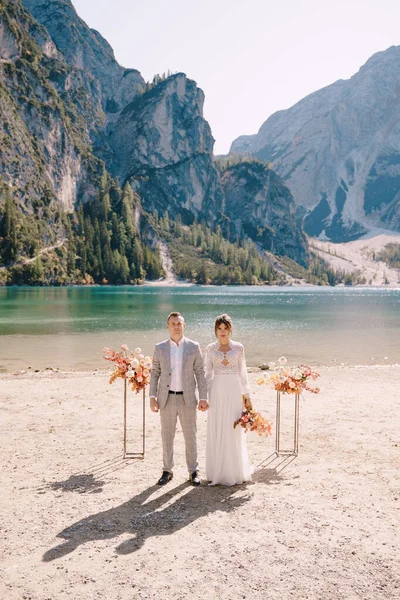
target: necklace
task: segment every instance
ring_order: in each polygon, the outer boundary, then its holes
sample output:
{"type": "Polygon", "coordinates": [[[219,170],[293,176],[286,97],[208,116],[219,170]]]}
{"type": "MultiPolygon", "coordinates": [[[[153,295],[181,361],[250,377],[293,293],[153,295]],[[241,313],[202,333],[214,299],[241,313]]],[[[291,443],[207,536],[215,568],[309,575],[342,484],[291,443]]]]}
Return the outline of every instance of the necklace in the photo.
{"type": "Polygon", "coordinates": [[[226,366],[230,364],[230,362],[227,357],[227,352],[231,350],[229,341],[228,344],[223,345],[223,344],[220,343],[219,346],[219,350],[223,355],[223,359],[221,360],[221,364],[225,366],[226,366]]]}

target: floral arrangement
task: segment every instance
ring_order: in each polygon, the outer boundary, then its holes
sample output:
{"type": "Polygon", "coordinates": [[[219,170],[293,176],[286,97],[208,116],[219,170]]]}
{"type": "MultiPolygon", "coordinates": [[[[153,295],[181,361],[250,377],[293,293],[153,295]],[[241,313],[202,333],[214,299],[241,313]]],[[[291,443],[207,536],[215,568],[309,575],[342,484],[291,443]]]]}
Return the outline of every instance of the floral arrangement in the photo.
{"type": "Polygon", "coordinates": [[[115,363],[115,369],[110,377],[109,384],[113,383],[118,378],[126,379],[128,383],[132,386],[132,391],[137,393],[144,389],[146,385],[150,383],[150,376],[152,368],[152,358],[143,354],[141,348],[137,348],[133,351],[129,351],[128,345],[121,345],[121,352],[117,352],[109,348],[104,348],[104,359],[115,363]]]}
{"type": "Polygon", "coordinates": [[[278,359],[278,364],[274,363],[269,363],[269,367],[272,372],[270,375],[264,375],[257,380],[257,384],[262,385],[272,385],[275,390],[284,393],[300,394],[304,391],[308,391],[316,394],[321,390],[317,387],[310,387],[309,382],[317,379],[320,375],[316,372],[311,370],[310,366],[302,365],[295,367],[291,367],[287,366],[287,360],[284,356],[278,359]]]}
{"type": "Polygon", "coordinates": [[[271,423],[265,419],[262,415],[253,409],[245,408],[242,412],[241,417],[234,424],[234,429],[239,425],[245,429],[245,434],[248,431],[256,431],[260,437],[263,435],[267,436],[271,435],[271,423]]]}

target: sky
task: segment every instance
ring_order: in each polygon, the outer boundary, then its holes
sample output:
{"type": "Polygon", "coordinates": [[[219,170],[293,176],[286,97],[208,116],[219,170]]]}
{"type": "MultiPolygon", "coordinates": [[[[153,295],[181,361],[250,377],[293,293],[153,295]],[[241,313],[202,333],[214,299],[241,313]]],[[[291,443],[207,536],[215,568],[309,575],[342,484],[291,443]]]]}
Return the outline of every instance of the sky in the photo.
{"type": "Polygon", "coordinates": [[[152,80],[155,73],[182,72],[195,81],[205,94],[204,116],[210,124],[215,141],[214,154],[226,154],[236,136],[256,133],[267,118],[276,111],[288,108],[307,95],[338,80],[351,77],[375,53],[400,44],[400,0],[338,0],[330,2],[318,0],[111,0],[72,0],[79,15],[90,27],[99,31],[113,47],[116,59],[123,67],[139,69],[145,80],[152,80]]]}

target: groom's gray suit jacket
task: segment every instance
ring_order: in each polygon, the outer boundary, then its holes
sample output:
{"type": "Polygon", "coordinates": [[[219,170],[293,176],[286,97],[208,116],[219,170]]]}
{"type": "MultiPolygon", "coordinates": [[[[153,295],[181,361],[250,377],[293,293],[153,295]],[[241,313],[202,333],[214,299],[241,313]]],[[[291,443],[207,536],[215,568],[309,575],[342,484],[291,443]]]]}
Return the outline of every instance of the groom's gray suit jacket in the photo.
{"type": "MultiPolygon", "coordinates": [[[[182,385],[183,389],[174,391],[183,391],[184,402],[188,405],[196,405],[198,400],[196,390],[196,384],[197,384],[199,399],[207,400],[207,386],[204,371],[204,364],[202,355],[199,344],[187,338],[183,338],[182,385]]],[[[170,349],[170,341],[169,339],[156,345],[153,356],[153,362],[150,385],[150,396],[156,396],[160,409],[164,408],[167,402],[171,378],[170,349]]]]}

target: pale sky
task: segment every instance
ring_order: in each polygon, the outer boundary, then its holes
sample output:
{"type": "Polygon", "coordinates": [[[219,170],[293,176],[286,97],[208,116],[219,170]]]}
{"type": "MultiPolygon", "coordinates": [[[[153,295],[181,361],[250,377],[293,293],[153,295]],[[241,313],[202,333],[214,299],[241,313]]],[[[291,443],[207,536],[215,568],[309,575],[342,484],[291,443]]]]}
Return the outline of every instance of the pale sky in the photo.
{"type": "Polygon", "coordinates": [[[209,121],[215,141],[214,154],[228,153],[231,142],[240,135],[256,133],[266,119],[277,110],[288,108],[308,94],[337,80],[350,78],[375,52],[400,44],[400,0],[339,0],[328,2],[320,0],[113,0],[72,0],[79,15],[90,27],[98,30],[113,47],[117,61],[125,67],[138,69],[146,80],[151,80],[156,73],[183,72],[200,86],[205,94],[204,116],[209,121]]]}

